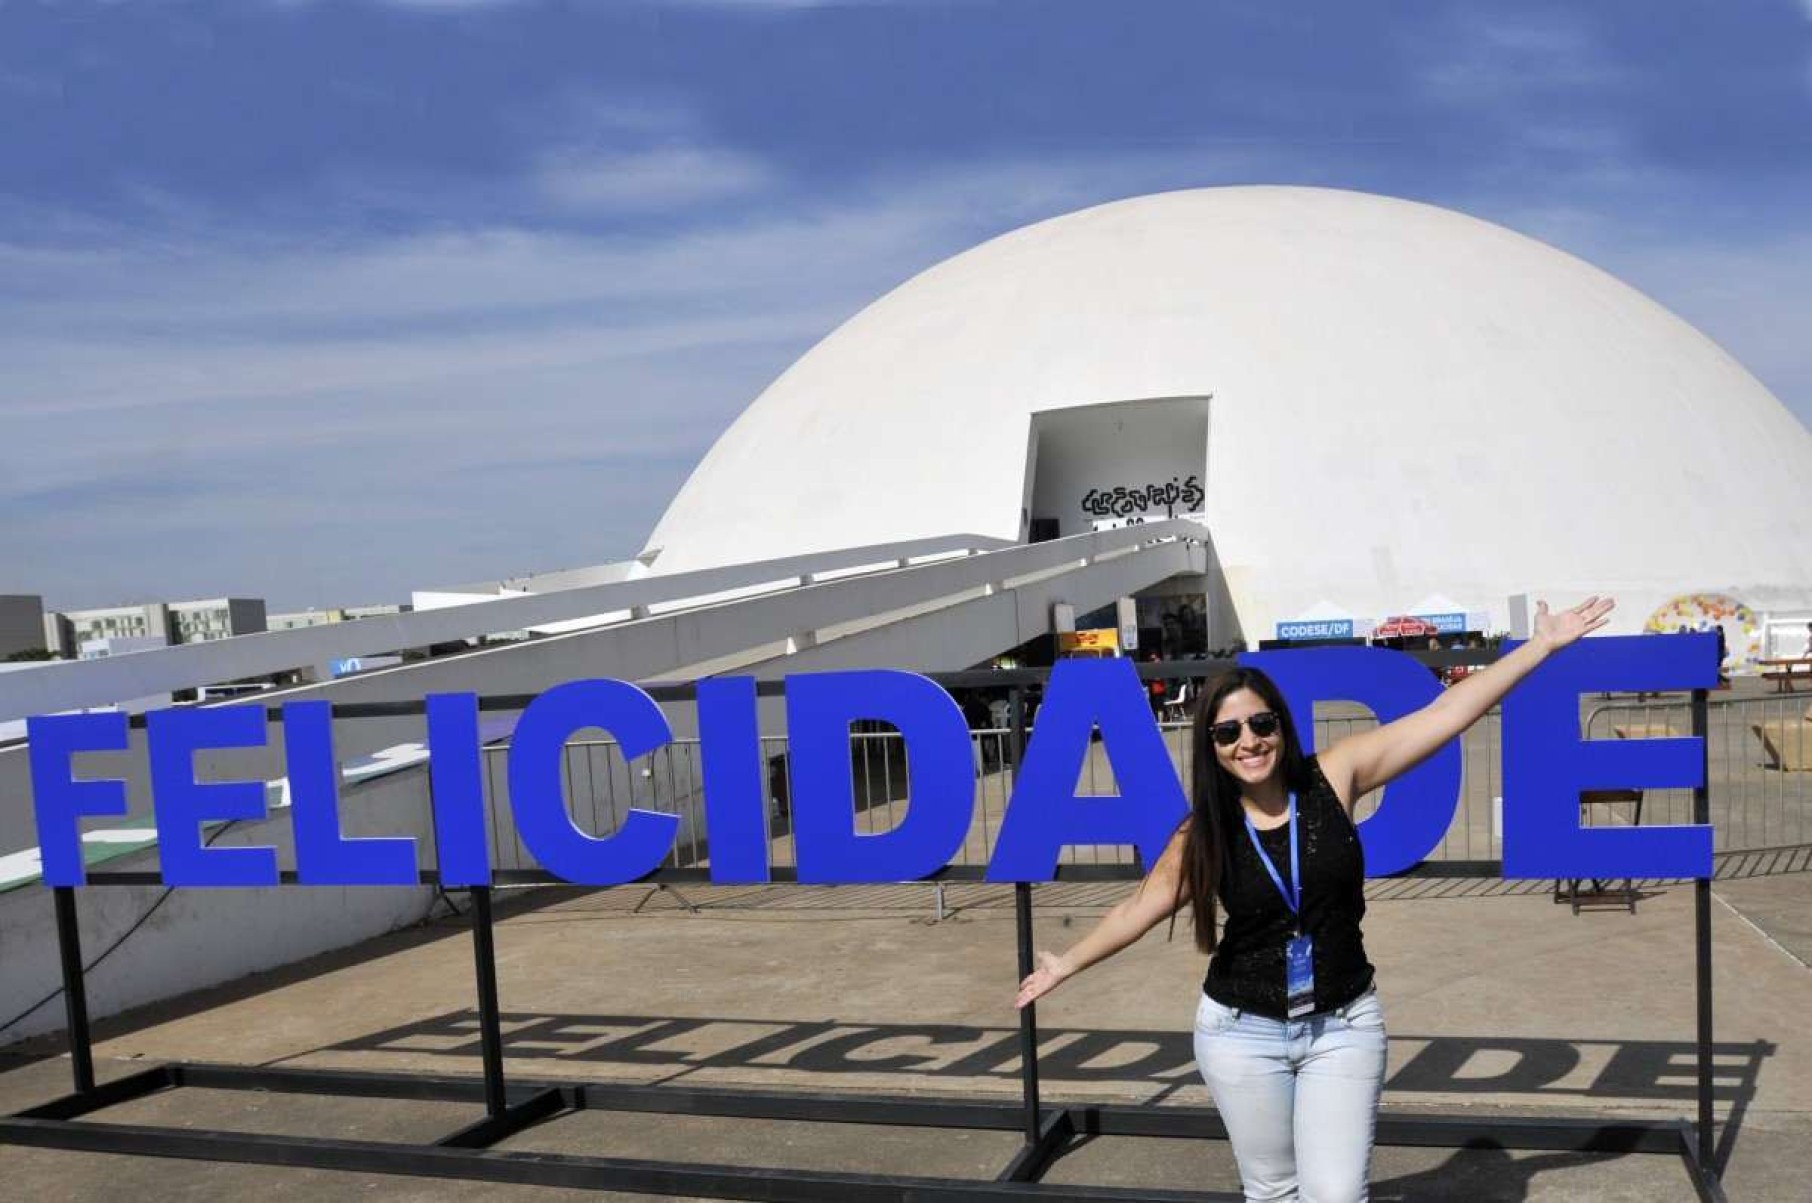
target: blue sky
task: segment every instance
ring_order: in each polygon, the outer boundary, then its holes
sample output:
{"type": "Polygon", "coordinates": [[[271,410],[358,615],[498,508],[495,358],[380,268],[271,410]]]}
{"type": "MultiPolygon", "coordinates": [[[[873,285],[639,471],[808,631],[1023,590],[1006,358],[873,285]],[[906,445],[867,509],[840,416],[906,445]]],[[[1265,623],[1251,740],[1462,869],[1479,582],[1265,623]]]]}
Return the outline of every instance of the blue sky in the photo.
{"type": "Polygon", "coordinates": [[[1812,0],[1528,5],[1397,2],[1390,5],[743,0],[401,0],[65,3],[0,0],[0,592],[42,593],[53,608],[226,594],[266,596],[277,609],[406,599],[408,589],[607,561],[632,554],[697,459],[746,403],[811,344],[889,287],[991,235],[1094,203],[1169,188],[1277,181],[1372,190],[1452,206],[1558,244],[1640,287],[1718,340],[1812,427],[1812,0]]]}

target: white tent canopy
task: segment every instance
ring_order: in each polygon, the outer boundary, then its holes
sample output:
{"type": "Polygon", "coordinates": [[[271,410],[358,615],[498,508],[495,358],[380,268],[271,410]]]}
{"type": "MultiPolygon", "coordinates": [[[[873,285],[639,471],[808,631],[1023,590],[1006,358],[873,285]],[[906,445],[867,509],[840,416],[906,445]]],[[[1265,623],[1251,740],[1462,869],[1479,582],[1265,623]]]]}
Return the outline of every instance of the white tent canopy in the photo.
{"type": "Polygon", "coordinates": [[[1361,618],[1349,609],[1322,598],[1318,600],[1294,617],[1277,620],[1273,632],[1277,638],[1289,640],[1366,637],[1376,624],[1372,618],[1361,618]]]}
{"type": "Polygon", "coordinates": [[[1356,620],[1358,616],[1352,610],[1321,598],[1299,614],[1280,621],[1295,621],[1302,622],[1356,620]]]}
{"type": "Polygon", "coordinates": [[[1413,616],[1420,616],[1459,613],[1471,613],[1476,608],[1463,605],[1440,593],[1433,593],[1425,597],[1403,613],[1413,616]]]}

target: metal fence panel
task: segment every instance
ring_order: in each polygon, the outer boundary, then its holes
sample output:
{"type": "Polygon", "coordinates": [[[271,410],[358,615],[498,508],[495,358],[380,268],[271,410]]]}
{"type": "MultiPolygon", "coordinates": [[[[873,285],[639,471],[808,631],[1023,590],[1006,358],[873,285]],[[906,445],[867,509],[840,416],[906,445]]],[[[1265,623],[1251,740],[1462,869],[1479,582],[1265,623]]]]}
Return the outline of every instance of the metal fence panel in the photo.
{"type": "MultiPolygon", "coordinates": [[[[1802,846],[1812,839],[1812,770],[1812,722],[1808,722],[1806,698],[1789,696],[1717,699],[1710,702],[1707,741],[1708,772],[1716,851],[1723,854],[1802,846]]],[[[1686,699],[1668,696],[1636,701],[1608,701],[1591,707],[1584,722],[1589,738],[1649,738],[1690,735],[1691,725],[1686,699]]],[[[1643,824],[1679,824],[1691,822],[1691,790],[1648,790],[1642,816],[1643,824]]]]}

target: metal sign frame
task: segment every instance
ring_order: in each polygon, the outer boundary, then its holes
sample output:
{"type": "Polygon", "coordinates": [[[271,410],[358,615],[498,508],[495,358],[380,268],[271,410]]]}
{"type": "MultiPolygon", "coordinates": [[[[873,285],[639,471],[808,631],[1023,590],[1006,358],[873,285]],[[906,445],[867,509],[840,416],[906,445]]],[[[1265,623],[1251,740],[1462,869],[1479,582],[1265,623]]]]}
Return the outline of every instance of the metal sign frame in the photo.
{"type": "MultiPolygon", "coordinates": [[[[1237,1192],[1154,1190],[1046,1184],[1040,1177],[1073,1141],[1097,1135],[1226,1139],[1225,1127],[1213,1107],[1047,1102],[1040,1093],[1036,1004],[1020,1011],[1020,1100],[983,1101],[862,1093],[814,1093],[506,1078],[497,988],[492,887],[469,887],[482,1076],[250,1067],[182,1061],[96,1083],[75,897],[72,887],[53,888],[74,1091],[0,1120],[0,1143],[92,1152],[590,1189],[798,1203],[958,1203],[1016,1200],[1214,1203],[1241,1198],[1237,1192]],[[1022,1145],[992,1181],[779,1169],[499,1151],[495,1144],[536,1124],[583,1109],[1020,1132],[1022,1145]],[[131,1100],[183,1087],[484,1104],[485,1117],[428,1144],[342,1140],[87,1122],[82,1117],[131,1100]]],[[[1703,1203],[1724,1203],[1714,1143],[1710,878],[1694,878],[1697,1119],[1607,1121],[1588,1117],[1503,1117],[1379,1111],[1375,1144],[1459,1149],[1483,1140],[1505,1149],[1676,1155],[1703,1203]]],[[[1009,687],[1014,772],[1026,745],[1025,689],[1045,681],[1043,669],[934,674],[947,688],[1009,687]]],[[[1019,974],[1030,974],[1035,957],[1032,888],[1014,885],[1019,974]]],[[[1397,877],[1496,877],[1503,871],[1500,860],[1427,862],[1397,877]]],[[[1055,875],[1062,882],[1132,880],[1142,875],[1138,865],[1065,865],[1055,875]]],[[[1206,678],[1229,666],[1218,661],[1139,664],[1141,678],[1206,678]]],[[[420,702],[336,705],[336,718],[422,713],[420,702]]],[[[539,869],[497,871],[498,884],[578,887],[539,869]]],[[[96,872],[88,878],[93,886],[160,885],[155,872],[96,872]]],[[[708,883],[707,869],[661,869],[640,879],[647,884],[708,883]]],[[[1703,741],[1708,727],[1707,692],[1691,692],[1692,734],[1703,741]]],[[[924,880],[980,881],[980,866],[954,866],[924,880]]],[[[1708,779],[1694,790],[1694,823],[1710,823],[1708,779]]],[[[657,700],[688,700],[691,684],[650,686],[657,700]]],[[[528,698],[483,699],[484,709],[519,709],[528,698]]],[[[796,880],[791,869],[776,868],[774,884],[796,880]]],[[[425,871],[420,883],[439,886],[438,873],[425,871]]]]}

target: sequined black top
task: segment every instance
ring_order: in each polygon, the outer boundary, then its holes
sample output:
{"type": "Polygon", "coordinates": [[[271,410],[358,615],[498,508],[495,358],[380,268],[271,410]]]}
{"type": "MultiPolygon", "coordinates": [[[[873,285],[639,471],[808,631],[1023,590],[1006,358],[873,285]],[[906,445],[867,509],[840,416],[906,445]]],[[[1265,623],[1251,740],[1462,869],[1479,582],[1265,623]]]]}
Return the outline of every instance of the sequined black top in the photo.
{"type": "MultiPolygon", "coordinates": [[[[1361,923],[1365,910],[1363,853],[1355,827],[1314,757],[1308,759],[1310,786],[1297,800],[1298,843],[1304,886],[1302,903],[1304,928],[1314,939],[1315,1008],[1318,1013],[1343,1006],[1370,988],[1374,972],[1362,946],[1361,923]]],[[[1286,1018],[1284,949],[1295,930],[1295,920],[1256,854],[1237,808],[1224,826],[1230,845],[1219,896],[1227,917],[1218,949],[1209,964],[1203,990],[1218,1003],[1276,1019],[1286,1018]]],[[[1286,825],[1258,833],[1260,841],[1285,884],[1290,882],[1289,833],[1286,825]]]]}

